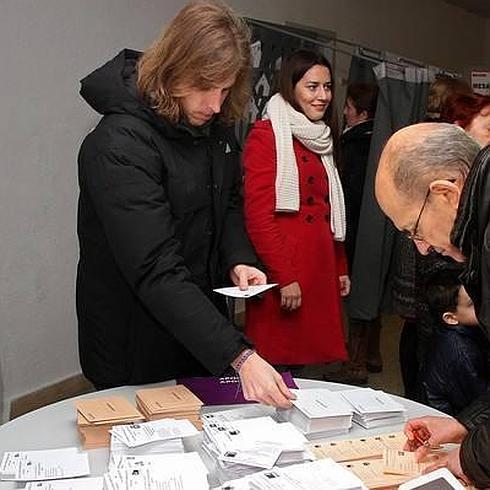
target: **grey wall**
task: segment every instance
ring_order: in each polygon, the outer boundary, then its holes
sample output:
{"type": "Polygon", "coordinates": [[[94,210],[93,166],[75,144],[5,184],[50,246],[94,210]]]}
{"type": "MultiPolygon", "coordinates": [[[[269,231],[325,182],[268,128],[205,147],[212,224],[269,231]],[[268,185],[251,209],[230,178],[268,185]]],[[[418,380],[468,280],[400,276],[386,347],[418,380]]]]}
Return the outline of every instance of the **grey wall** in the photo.
{"type": "MultiPolygon", "coordinates": [[[[78,98],[78,80],[123,47],[144,48],[185,2],[177,0],[3,0],[0,21],[0,58],[2,65],[0,80],[0,146],[1,152],[0,215],[0,403],[6,408],[11,399],[77,373],[79,369],[76,342],[76,324],[74,312],[74,282],[77,254],[75,227],[77,187],[76,180],[76,153],[82,137],[98,118],[78,98]]],[[[232,0],[231,4],[243,14],[276,21],[288,20],[336,31],[339,37],[385,49],[441,66],[463,69],[468,65],[481,64],[489,57],[490,23],[436,0],[372,0],[368,2],[356,0],[303,0],[301,4],[279,0],[232,0]]]]}

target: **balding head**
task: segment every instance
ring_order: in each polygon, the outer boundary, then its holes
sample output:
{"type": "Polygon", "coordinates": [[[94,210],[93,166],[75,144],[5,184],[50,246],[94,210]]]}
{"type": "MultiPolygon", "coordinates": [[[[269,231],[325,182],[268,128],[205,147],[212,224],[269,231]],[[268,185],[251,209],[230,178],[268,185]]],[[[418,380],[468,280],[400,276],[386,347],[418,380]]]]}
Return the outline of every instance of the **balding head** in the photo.
{"type": "Polygon", "coordinates": [[[480,148],[478,144],[461,129],[455,125],[442,123],[423,123],[406,127],[395,133],[388,141],[382,153],[376,175],[375,190],[377,200],[384,213],[391,219],[397,228],[416,238],[415,243],[420,252],[426,253],[431,247],[460,261],[463,257],[451,244],[449,238],[455,219],[462,187],[471,166],[480,148]]]}
{"type": "Polygon", "coordinates": [[[377,177],[386,177],[391,180],[396,190],[406,199],[415,199],[426,194],[428,183],[437,179],[452,179],[465,178],[480,148],[478,144],[461,129],[457,125],[442,123],[422,123],[405,127],[394,134],[388,141],[382,153],[379,163],[377,177]]]}

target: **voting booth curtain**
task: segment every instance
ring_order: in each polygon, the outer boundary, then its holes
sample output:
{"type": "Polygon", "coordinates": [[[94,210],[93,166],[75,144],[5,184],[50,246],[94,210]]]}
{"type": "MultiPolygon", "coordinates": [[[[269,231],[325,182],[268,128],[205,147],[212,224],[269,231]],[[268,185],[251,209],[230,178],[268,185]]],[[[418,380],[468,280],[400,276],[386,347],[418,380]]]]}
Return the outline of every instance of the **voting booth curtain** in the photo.
{"type": "MultiPolygon", "coordinates": [[[[353,268],[351,272],[352,288],[349,300],[349,312],[352,317],[365,320],[371,320],[378,316],[381,311],[392,311],[391,284],[399,248],[403,246],[402,237],[384,215],[378,205],[374,193],[374,182],[378,161],[385,143],[392,134],[404,126],[423,121],[425,116],[427,95],[430,81],[433,77],[431,69],[390,62],[378,62],[360,57],[353,56],[349,76],[349,83],[361,82],[376,83],[379,88],[377,107],[365,181],[353,268]]],[[[415,254],[414,244],[408,243],[409,254],[415,254]]]]}

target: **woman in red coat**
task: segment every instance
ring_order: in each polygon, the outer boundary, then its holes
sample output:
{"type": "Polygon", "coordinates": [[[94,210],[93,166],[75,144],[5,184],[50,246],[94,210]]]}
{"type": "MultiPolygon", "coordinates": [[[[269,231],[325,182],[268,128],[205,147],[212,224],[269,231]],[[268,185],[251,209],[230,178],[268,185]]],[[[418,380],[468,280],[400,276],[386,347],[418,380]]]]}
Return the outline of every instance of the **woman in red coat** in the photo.
{"type": "Polygon", "coordinates": [[[264,120],[256,122],[247,139],[244,154],[245,180],[245,214],[248,233],[267,272],[270,282],[278,282],[278,287],[267,293],[261,299],[247,302],[246,317],[246,333],[253,341],[259,353],[273,365],[292,366],[346,360],[340,296],[348,294],[350,286],[342,241],[345,237],[345,213],[342,189],[333,158],[333,142],[329,124],[332,114],[332,79],[330,63],[320,54],[308,50],[298,50],[283,64],[280,75],[279,92],[269,100],[264,120]]]}

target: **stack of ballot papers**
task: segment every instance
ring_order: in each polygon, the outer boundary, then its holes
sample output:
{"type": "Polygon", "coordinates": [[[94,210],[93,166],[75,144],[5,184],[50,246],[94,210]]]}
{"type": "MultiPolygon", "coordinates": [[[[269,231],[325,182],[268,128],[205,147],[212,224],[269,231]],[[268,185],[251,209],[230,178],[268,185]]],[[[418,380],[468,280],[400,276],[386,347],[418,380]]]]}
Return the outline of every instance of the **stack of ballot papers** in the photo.
{"type": "Polygon", "coordinates": [[[293,407],[286,410],[278,410],[278,416],[281,420],[285,420],[292,423],[297,427],[310,439],[315,439],[338,434],[347,433],[352,425],[353,409],[338,392],[333,392],[327,389],[304,389],[300,390],[291,390],[296,394],[296,399],[292,401],[293,407]]]}
{"type": "Polygon", "coordinates": [[[78,430],[84,449],[91,449],[109,446],[110,440],[110,436],[109,432],[112,427],[119,424],[126,424],[134,422],[140,422],[144,420],[143,415],[131,404],[125,398],[119,397],[107,397],[105,398],[98,398],[78,400],[75,404],[77,411],[77,424],[78,430]]]}
{"type": "Polygon", "coordinates": [[[163,419],[159,420],[135,424],[115,426],[111,431],[111,443],[110,447],[111,459],[115,456],[176,453],[183,453],[184,449],[183,438],[193,437],[198,435],[199,433],[193,424],[189,421],[185,419],[163,419]]]}
{"type": "Polygon", "coordinates": [[[407,419],[405,407],[400,403],[394,400],[391,396],[380,390],[376,390],[369,388],[359,388],[357,389],[338,392],[352,407],[354,411],[353,417],[353,421],[365,428],[369,429],[388,425],[401,424],[407,419]]]}
{"type": "Polygon", "coordinates": [[[311,461],[313,457],[305,448],[308,439],[291,423],[278,423],[269,416],[230,421],[221,421],[215,412],[212,421],[204,421],[204,430],[203,449],[208,455],[217,460],[218,477],[221,481],[241,477],[263,469],[270,469],[276,465],[284,465],[307,461],[311,461]]]}
{"type": "Polygon", "coordinates": [[[192,393],[189,389],[182,385],[175,385],[166,387],[138,390],[136,393],[136,403],[139,410],[143,413],[147,420],[157,420],[166,418],[183,419],[187,419],[193,423],[199,431],[202,427],[200,416],[200,412],[203,402],[192,393]]]}
{"type": "Polygon", "coordinates": [[[366,488],[360,479],[337,463],[330,459],[323,460],[302,464],[298,464],[283,468],[274,468],[271,470],[260,472],[242,479],[229,481],[220,487],[219,490],[366,490],[366,488]]]}
{"type": "Polygon", "coordinates": [[[74,447],[60,449],[29,451],[17,451],[4,453],[0,467],[0,480],[19,481],[25,482],[34,481],[53,480],[67,478],[73,478],[81,476],[86,476],[90,474],[89,461],[86,453],[80,453],[78,449],[74,447]]]}
{"type": "Polygon", "coordinates": [[[22,490],[104,490],[102,477],[89,477],[87,478],[83,478],[59,480],[54,480],[47,482],[32,482],[27,484],[22,490]]]}
{"type": "Polygon", "coordinates": [[[195,451],[190,453],[137,456],[122,456],[116,459],[114,463],[110,465],[108,473],[103,476],[104,490],[208,490],[209,486],[207,478],[208,471],[201,459],[195,451]]]}

